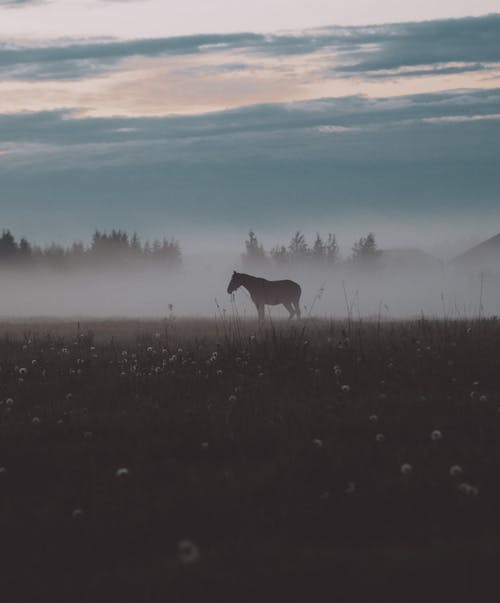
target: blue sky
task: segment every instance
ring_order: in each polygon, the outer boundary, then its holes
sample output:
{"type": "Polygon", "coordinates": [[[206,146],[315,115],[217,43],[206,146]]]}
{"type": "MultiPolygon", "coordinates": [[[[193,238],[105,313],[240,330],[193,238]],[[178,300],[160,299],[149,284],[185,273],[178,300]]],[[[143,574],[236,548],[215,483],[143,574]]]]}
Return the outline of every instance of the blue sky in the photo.
{"type": "MultiPolygon", "coordinates": [[[[469,17],[464,5],[442,3],[439,12],[447,7],[449,19],[424,2],[419,20],[407,21],[393,2],[382,2],[378,16],[371,10],[331,14],[331,3],[319,3],[315,22],[307,22],[304,2],[296,2],[296,13],[275,30],[275,16],[269,18],[267,31],[258,11],[248,15],[246,32],[229,12],[210,33],[195,17],[189,26],[182,18],[161,36],[155,27],[158,5],[152,0],[142,2],[75,2],[77,13],[115,15],[115,31],[104,18],[96,28],[82,16],[78,32],[62,20],[58,36],[52,19],[41,17],[65,10],[57,0],[50,2],[0,2],[0,164],[2,225],[39,241],[86,237],[93,228],[121,227],[156,234],[161,231],[187,241],[195,233],[245,232],[250,226],[268,232],[304,227],[331,231],[340,223],[357,222],[361,232],[374,223],[427,224],[454,223],[473,232],[499,231],[500,225],[493,222],[500,200],[500,14],[469,17]],[[125,17],[140,9],[135,32],[125,17]],[[31,24],[37,19],[40,25],[35,34],[31,24]]],[[[488,2],[474,6],[479,13],[500,8],[488,2]]]]}

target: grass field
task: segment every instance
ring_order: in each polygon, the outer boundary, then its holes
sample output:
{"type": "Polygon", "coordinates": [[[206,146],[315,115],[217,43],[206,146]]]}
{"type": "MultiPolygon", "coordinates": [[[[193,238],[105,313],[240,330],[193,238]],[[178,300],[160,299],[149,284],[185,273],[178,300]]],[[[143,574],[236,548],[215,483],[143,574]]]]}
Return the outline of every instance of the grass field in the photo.
{"type": "Polygon", "coordinates": [[[0,531],[2,601],[128,602],[133,601],[351,601],[494,601],[500,537],[500,322],[495,319],[471,321],[344,322],[310,321],[259,324],[222,318],[217,320],[43,322],[39,320],[0,323],[0,531]]]}

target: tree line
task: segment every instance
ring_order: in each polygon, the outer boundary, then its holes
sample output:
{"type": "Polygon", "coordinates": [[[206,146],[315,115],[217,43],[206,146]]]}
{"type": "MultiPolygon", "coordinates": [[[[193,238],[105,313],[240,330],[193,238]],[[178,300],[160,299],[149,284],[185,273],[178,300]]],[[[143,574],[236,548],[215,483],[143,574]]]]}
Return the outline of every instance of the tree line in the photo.
{"type": "Polygon", "coordinates": [[[366,237],[362,237],[353,244],[350,257],[342,258],[335,235],[329,232],[324,238],[318,233],[313,243],[309,244],[304,234],[300,231],[296,231],[287,245],[276,245],[267,252],[259,241],[254,231],[250,230],[245,241],[245,250],[242,256],[243,267],[248,269],[297,264],[312,265],[319,267],[330,267],[343,262],[350,262],[358,264],[365,264],[377,258],[380,253],[378,249],[374,234],[370,232],[366,237]]]}
{"type": "Polygon", "coordinates": [[[75,242],[67,246],[54,243],[43,246],[32,244],[24,237],[17,240],[9,229],[4,229],[0,238],[0,265],[23,266],[47,266],[57,268],[95,267],[114,266],[131,267],[149,265],[158,265],[174,268],[180,266],[182,257],[179,243],[173,239],[156,239],[152,241],[147,240],[142,242],[137,233],[130,235],[126,231],[114,229],[110,232],[97,230],[93,233],[90,244],[85,245],[81,242],[75,242]]]}

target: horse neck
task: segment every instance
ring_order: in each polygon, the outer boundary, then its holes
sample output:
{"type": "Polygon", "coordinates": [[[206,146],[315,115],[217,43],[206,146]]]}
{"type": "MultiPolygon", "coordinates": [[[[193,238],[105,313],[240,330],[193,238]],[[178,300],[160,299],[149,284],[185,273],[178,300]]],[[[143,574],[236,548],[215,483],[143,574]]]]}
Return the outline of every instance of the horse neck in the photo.
{"type": "Polygon", "coordinates": [[[252,294],[252,292],[255,288],[256,284],[259,279],[250,275],[244,274],[240,274],[241,278],[241,286],[245,287],[250,294],[252,294]]]}

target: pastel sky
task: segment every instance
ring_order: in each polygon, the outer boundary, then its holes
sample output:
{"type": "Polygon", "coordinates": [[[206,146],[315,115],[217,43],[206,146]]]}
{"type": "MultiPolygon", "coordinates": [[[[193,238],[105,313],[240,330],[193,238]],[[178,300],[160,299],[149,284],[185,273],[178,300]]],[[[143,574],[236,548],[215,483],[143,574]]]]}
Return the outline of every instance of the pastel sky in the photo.
{"type": "Polygon", "coordinates": [[[172,229],[181,240],[193,229],[213,231],[220,227],[244,232],[248,228],[304,227],[333,229],[340,220],[363,215],[363,229],[372,216],[407,221],[455,218],[478,229],[481,223],[500,231],[491,221],[500,203],[500,0],[456,1],[405,3],[395,0],[335,2],[321,0],[185,1],[55,0],[0,0],[0,208],[4,226],[39,240],[80,237],[93,228],[172,229]]]}

